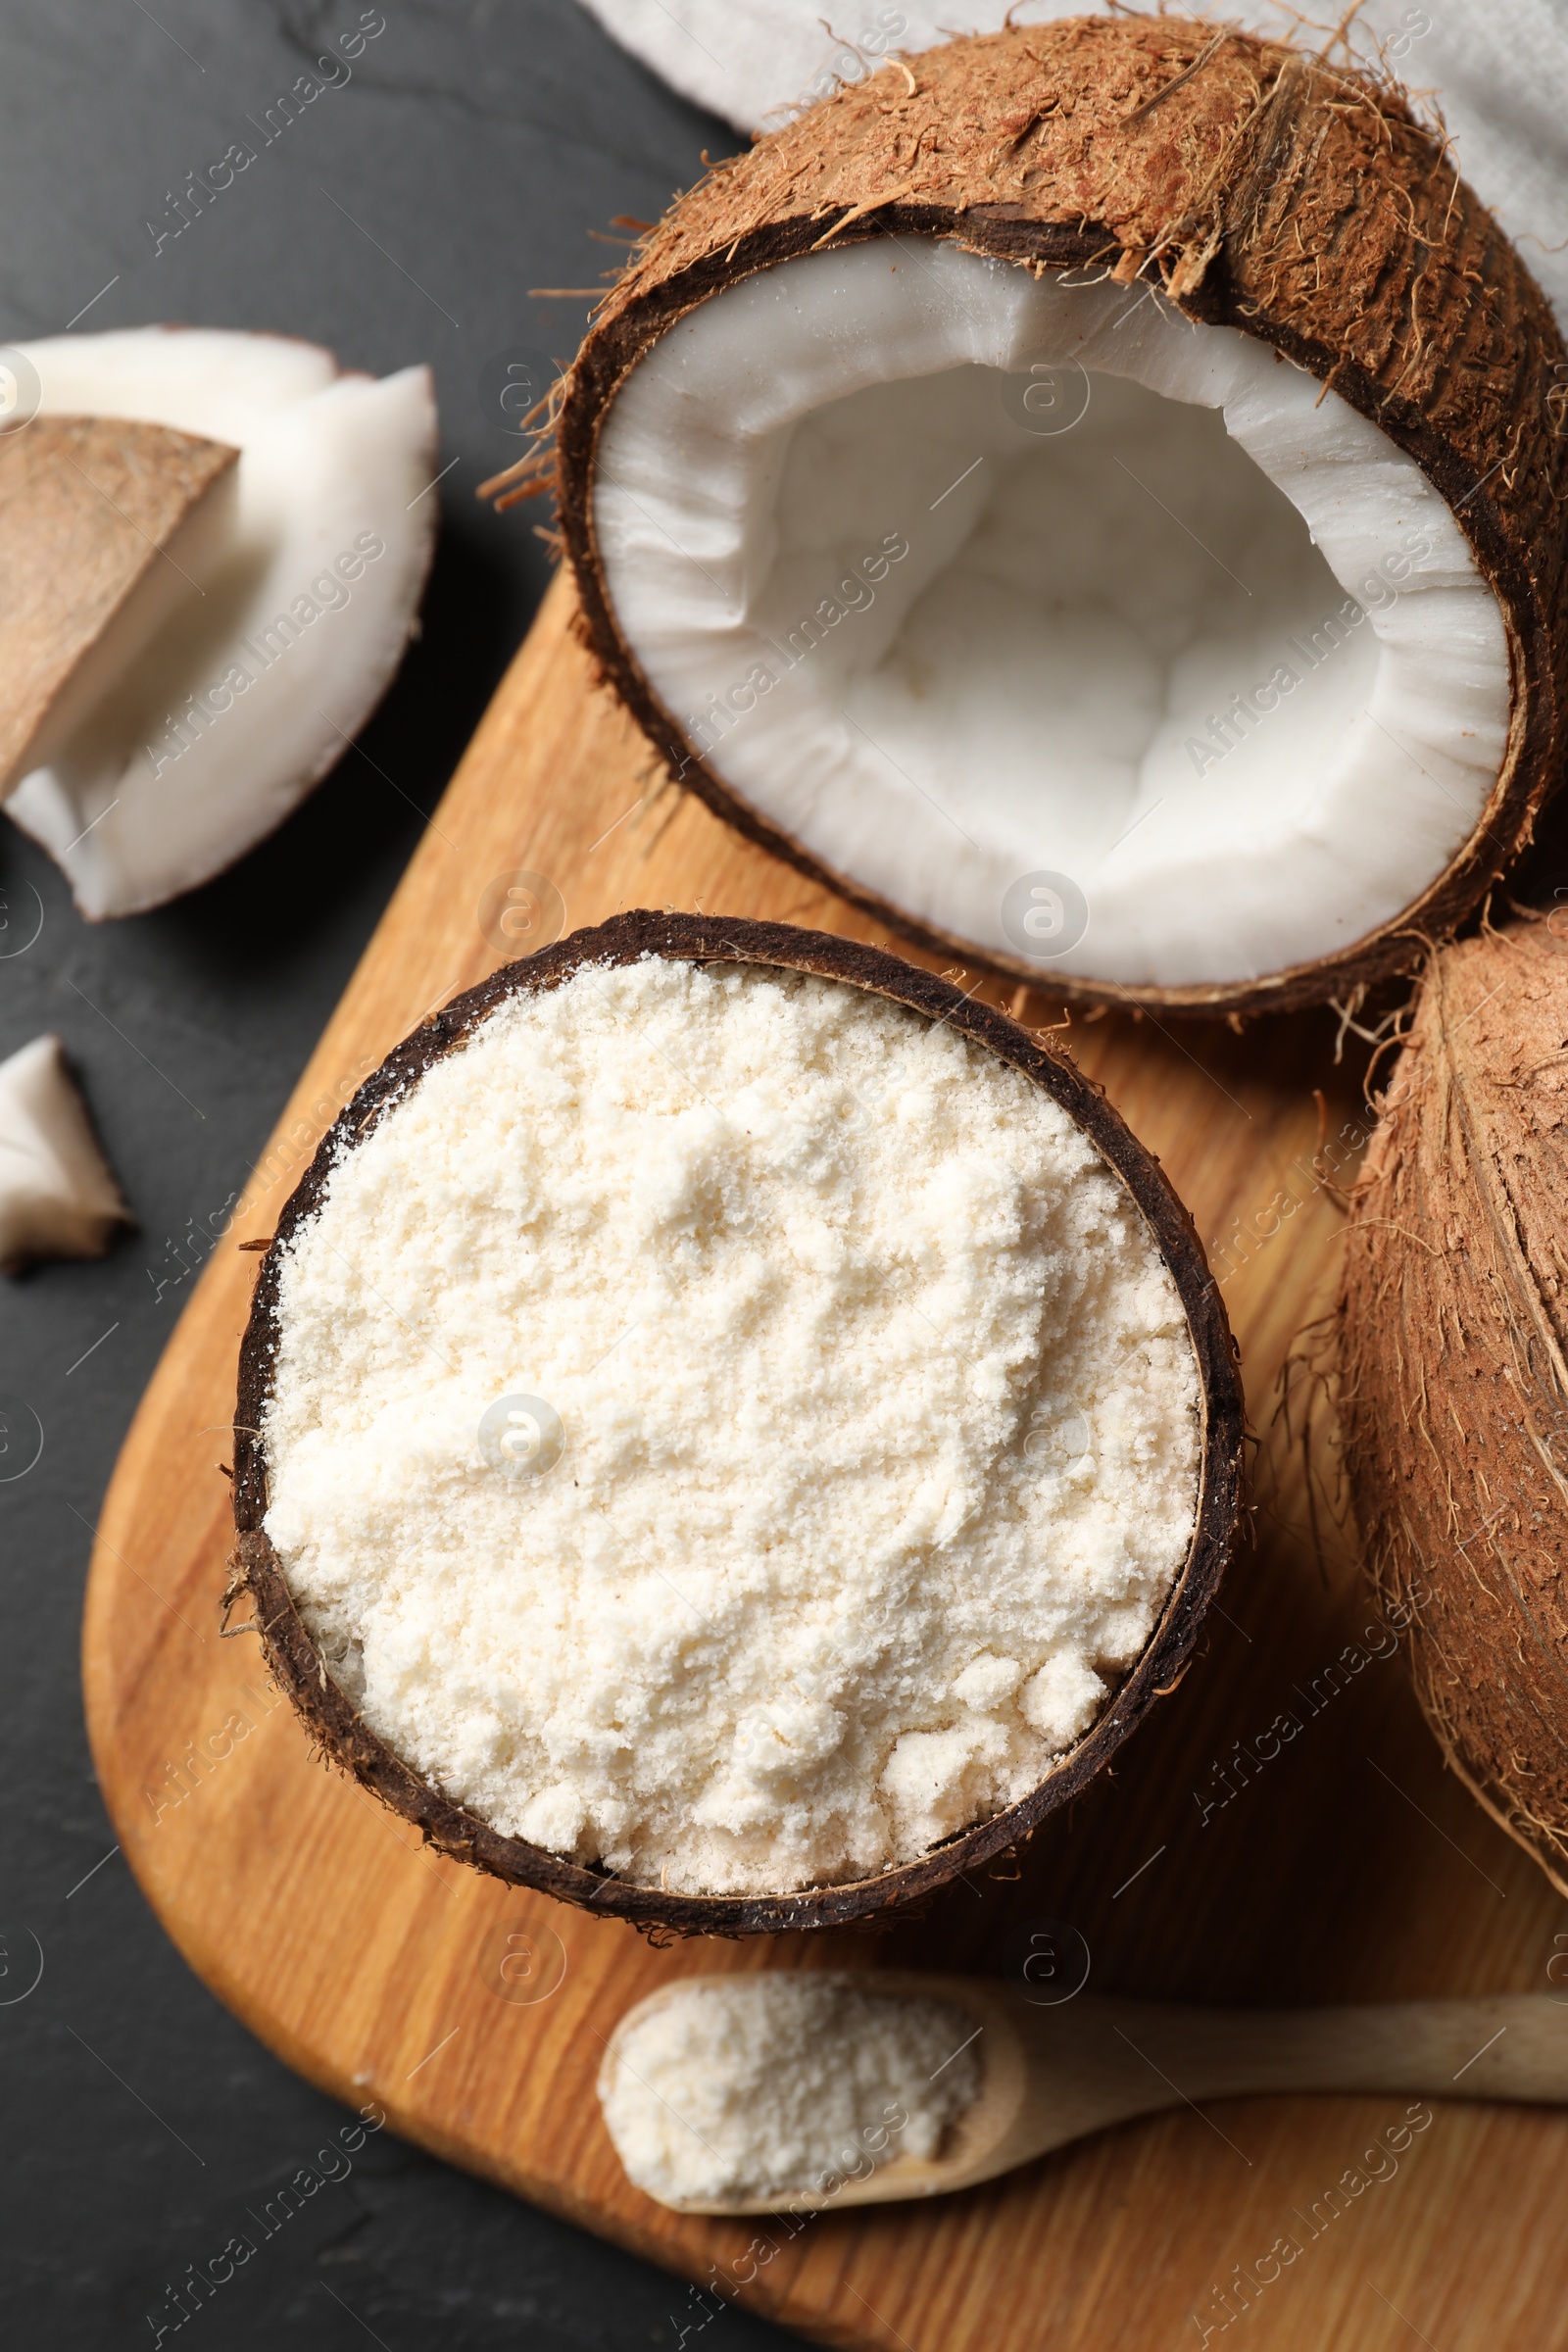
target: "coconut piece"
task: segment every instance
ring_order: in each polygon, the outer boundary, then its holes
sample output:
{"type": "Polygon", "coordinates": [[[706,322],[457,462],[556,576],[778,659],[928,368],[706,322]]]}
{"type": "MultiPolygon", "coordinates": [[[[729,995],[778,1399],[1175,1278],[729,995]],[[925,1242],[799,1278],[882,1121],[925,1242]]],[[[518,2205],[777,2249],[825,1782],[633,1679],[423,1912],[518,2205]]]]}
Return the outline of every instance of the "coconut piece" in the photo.
{"type": "Polygon", "coordinates": [[[34,764],[33,748],[54,705],[92,644],[155,562],[168,559],[167,546],[190,512],[236,461],[237,450],[158,424],[85,417],[48,418],[0,439],[0,792],[34,764]]]}
{"type": "Polygon", "coordinates": [[[381,380],[340,369],[328,351],[270,334],[158,326],[50,339],[23,347],[41,382],[40,419],[66,414],[151,421],[234,446],[240,459],[223,485],[194,510],[79,662],[34,746],[35,763],[6,801],[7,812],[65,867],[81,912],[94,918],[141,911],[211,879],[275,827],[338,759],[389,685],[410,633],[433,546],[435,416],[429,370],[415,367],[381,380]]]}
{"type": "Polygon", "coordinates": [[[1337,1313],[1344,1456],[1370,1569],[1386,1598],[1406,1618],[1417,1695],[1449,1762],[1486,1808],[1568,1894],[1568,1266],[1562,1212],[1568,1194],[1568,948],[1555,913],[1483,934],[1433,955],[1353,1200],[1337,1313]]]}
{"type": "MultiPolygon", "coordinates": [[[[234,1505],[237,1536],[230,1598],[249,1591],[272,1671],[323,1750],[454,1858],[607,1914],[685,1933],[752,1934],[841,1923],[906,1904],[1011,1846],[1083,1788],[1161,1694],[1175,1689],[1227,1558],[1240,1508],[1242,1396],[1222,1303],[1189,1220],[1158,1167],[1093,1085],[1004,1017],[929,973],[866,947],[783,925],[635,911],[503,969],[424,1023],[361,1090],[327,1136],[283,1215],[263,1265],[242,1352],[237,1409],[234,1505]],[[287,1337],[282,1304],[292,1253],[320,1212],[334,1174],[446,1054],[461,1051],[485,1021],[522,992],[551,991],[592,968],[637,964],[654,956],[719,968],[729,964],[814,974],[883,997],[1008,1063],[1062,1110],[1134,1202],[1179,1299],[1201,1397],[1200,1464],[1190,1545],[1162,1601],[1156,1597],[1110,1677],[1115,1692],[1083,1708],[1037,1784],[937,1846],[842,1884],[811,1883],[797,1892],[698,1892],[563,1851],[497,1826],[412,1766],[362,1713],[357,1698],[369,1642],[359,1663],[332,1605],[298,1599],[270,1531],[272,1502],[269,1435],[287,1337]]],[[[897,1122],[896,1102],[861,1102],[858,1115],[897,1122]]],[[[455,1215],[448,1244],[462,1255],[462,1220],[455,1215]]],[[[441,1341],[450,1372],[463,1343],[441,1341]]]]}
{"type": "Polygon", "coordinates": [[[29,1263],[48,1258],[91,1258],[105,1255],[117,1230],[134,1222],[98,1145],[83,1100],[73,1079],[60,1038],[45,1034],[0,1063],[0,1271],[12,1275],[29,1263]]]}
{"type": "Polygon", "coordinates": [[[884,68],[711,172],[652,232],[598,315],[539,448],[497,485],[514,496],[553,479],[593,652],[674,773],[730,822],[927,946],[1083,997],[1232,1012],[1317,1002],[1409,964],[1413,930],[1449,931],[1527,838],[1561,757],[1568,454],[1554,432],[1566,348],[1531,275],[1396,90],[1281,44],[1164,16],[1066,21],[964,40],[884,68]]]}

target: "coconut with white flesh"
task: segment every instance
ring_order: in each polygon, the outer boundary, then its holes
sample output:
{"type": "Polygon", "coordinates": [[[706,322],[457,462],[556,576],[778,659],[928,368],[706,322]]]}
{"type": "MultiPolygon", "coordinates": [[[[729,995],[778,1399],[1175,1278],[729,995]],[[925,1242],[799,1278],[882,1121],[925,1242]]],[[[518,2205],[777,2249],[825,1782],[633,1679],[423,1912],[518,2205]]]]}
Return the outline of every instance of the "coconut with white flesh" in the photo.
{"type": "Polygon", "coordinates": [[[416,366],[381,380],[340,369],[328,351],[295,339],[252,332],[157,326],[58,338],[20,347],[41,381],[40,414],[130,418],[171,425],[239,449],[240,461],[186,518],[78,667],[36,748],[36,763],[6,800],[7,812],[64,866],[82,913],[94,918],[140,912],[211,879],[276,827],[343,753],[391,681],[408,639],[430,560],[437,502],[421,497],[434,471],[436,421],[429,370],[416,366]]]}
{"type": "Polygon", "coordinates": [[[708,176],[654,231],[602,311],[517,492],[553,478],[593,651],[676,775],[733,823],[926,945],[1080,996],[1233,1011],[1325,1000],[1408,962],[1420,932],[1451,930],[1528,837],[1559,758],[1564,674],[1562,343],[1531,276],[1396,91],[1280,45],[1162,18],[1075,20],[952,43],[843,91],[708,176]]]}

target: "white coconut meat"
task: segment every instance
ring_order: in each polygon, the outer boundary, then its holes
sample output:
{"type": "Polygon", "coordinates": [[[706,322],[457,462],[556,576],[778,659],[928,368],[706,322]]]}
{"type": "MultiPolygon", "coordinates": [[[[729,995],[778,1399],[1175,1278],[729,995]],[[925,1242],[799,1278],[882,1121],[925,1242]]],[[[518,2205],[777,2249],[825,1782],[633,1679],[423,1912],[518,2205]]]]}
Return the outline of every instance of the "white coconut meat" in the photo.
{"type": "Polygon", "coordinates": [[[731,792],[826,868],[924,926],[1050,972],[1138,989],[1236,984],[1340,953],[1419,899],[1473,831],[1502,765],[1511,701],[1503,615],[1446,502],[1413,462],[1336,394],[1240,330],[1194,325],[1150,289],[1075,283],[924,239],[880,239],[793,261],[748,278],[681,318],[635,368],[609,411],[596,476],[593,514],[612,608],[635,659],[699,756],[731,792]]]}
{"type": "Polygon", "coordinates": [[[0,1272],[11,1273],[43,1258],[94,1258],[106,1252],[116,1232],[132,1219],[99,1146],[85,1105],[70,1072],[60,1039],[45,1034],[0,1062],[0,1272]]]}
{"type": "Polygon", "coordinates": [[[212,878],[273,829],[338,759],[388,686],[406,644],[430,559],[437,502],[420,496],[435,469],[436,418],[429,370],[414,367],[381,380],[339,369],[331,353],[296,339],[229,330],[149,327],[52,339],[21,347],[41,378],[40,413],[116,416],[163,423],[238,447],[241,460],[192,513],[97,643],[53,715],[36,764],[6,801],[7,812],[65,867],[81,911],[93,918],[141,911],[212,878]]]}

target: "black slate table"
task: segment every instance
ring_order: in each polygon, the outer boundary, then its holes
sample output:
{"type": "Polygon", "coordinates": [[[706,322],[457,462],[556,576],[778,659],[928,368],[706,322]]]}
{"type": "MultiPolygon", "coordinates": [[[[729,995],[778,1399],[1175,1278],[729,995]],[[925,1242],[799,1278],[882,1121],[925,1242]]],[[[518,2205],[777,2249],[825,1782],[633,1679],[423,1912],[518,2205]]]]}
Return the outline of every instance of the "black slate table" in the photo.
{"type": "MultiPolygon", "coordinates": [[[[377,373],[428,360],[441,402],[443,531],[418,644],[362,740],[288,825],[226,876],[159,913],[109,925],[82,923],[55,867],[8,822],[0,822],[0,1057],[49,1029],[63,1037],[140,1224],[106,1260],[0,1280],[0,1390],[38,1418],[43,1453],[22,1477],[0,1473],[0,2298],[6,2342],[64,2351],[156,2344],[166,2288],[207,2254],[237,2202],[264,2205],[346,2120],[252,2040],[184,1968],[127,1877],[95,1788],[80,1717],[76,1630],[91,1529],[120,1441],[201,1260],[200,1235],[241,1185],[542,592],[548,567],[527,510],[500,519],[474,502],[474,485],[518,453],[500,395],[517,354],[569,358],[587,315],[585,300],[530,301],[528,289],[592,286],[614,254],[589,236],[620,213],[648,219],[734,135],[670,97],[568,0],[0,0],[0,342],[168,319],[298,333],[377,373]],[[347,76],[257,134],[330,39],[367,31],[347,76]],[[257,161],[198,213],[180,190],[239,139],[257,161]]],[[[176,2340],[220,2352],[348,2352],[372,2340],[392,2352],[541,2352],[676,2344],[689,2297],[664,2277],[404,2146],[373,2139],[213,2309],[189,2320],[176,2340]]],[[[732,2309],[710,2319],[703,2352],[738,2352],[788,2339],[732,2309]]]]}

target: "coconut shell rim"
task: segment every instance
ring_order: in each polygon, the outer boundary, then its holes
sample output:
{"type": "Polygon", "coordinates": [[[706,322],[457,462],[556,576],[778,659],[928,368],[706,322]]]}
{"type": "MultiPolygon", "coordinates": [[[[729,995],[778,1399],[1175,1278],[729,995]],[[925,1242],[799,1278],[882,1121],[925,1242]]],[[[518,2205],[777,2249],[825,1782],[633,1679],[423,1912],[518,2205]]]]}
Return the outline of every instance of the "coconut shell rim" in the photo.
{"type": "Polygon", "coordinates": [[[1005,1854],[1086,1788],[1154,1704],[1181,1681],[1234,1548],[1243,1517],[1245,1409],[1238,1359],[1223,1302],[1190,1216],[1158,1163],[1102,1094],[1065,1055],[1039,1046],[1016,1023],[920,967],[863,944],[776,922],[634,910],[579,932],[493,974],[419,1025],[361,1087],[327,1133],[283,1211],[263,1261],[240,1352],[234,1457],[235,1550],[225,1606],[248,1590],[268,1663],[320,1753],[421,1831],[428,1845],[503,1880],[653,1932],[736,1936],[837,1926],[901,1912],[973,1869],[1005,1854]],[[277,1283],[283,1250],[317,1207],[339,1151],[351,1150],[424,1073],[515,994],[559,986],[584,965],[632,963],[652,954],[696,963],[738,962],[818,974],[866,990],[959,1031],[1022,1072],[1066,1111],[1130,1192],[1177,1287],[1198,1366],[1204,1414],[1200,1488],[1192,1544],[1147,1642],[1090,1730],[1024,1798],[919,1856],[869,1878],[774,1895],[677,1894],[598,1872],[495,1829],[428,1784],[366,1724],[312,1643],[263,1524],[267,1503],[263,1423],[278,1343],[277,1283]]]}
{"type": "MultiPolygon", "coordinates": [[[[1430,938],[1455,934],[1529,846],[1540,811],[1560,782],[1565,621],[1552,625],[1530,550],[1519,543],[1495,485],[1496,466],[1484,469],[1429,425],[1417,403],[1393,396],[1349,357],[1244,298],[1219,251],[1191,284],[1174,294],[1158,267],[1099,222],[1014,217],[1020,207],[897,202],[891,189],[834,236],[835,244],[920,233],[1039,271],[1138,262],[1132,280],[1156,286],[1197,323],[1230,325],[1252,336],[1341,394],[1421,468],[1460,526],[1504,621],[1510,668],[1510,724],[1497,777],[1473,826],[1446,866],[1414,900],[1344,949],[1247,981],[1167,986],[1119,984],[1056,970],[943,931],[835,868],[760,811],[706,762],[647,680],[615,618],[599,554],[592,497],[599,435],[620,384],[656,341],[693,308],[747,277],[819,247],[822,218],[804,212],[774,220],[662,276],[648,270],[660,231],[610,297],[569,372],[554,432],[559,529],[576,579],[585,637],[599,667],[678,781],[734,830],[916,944],[1075,1003],[1155,1007],[1179,1016],[1248,1015],[1329,1004],[1414,970],[1430,938]]],[[[1441,163],[1444,148],[1416,122],[1394,85],[1227,26],[1223,38],[1275,72],[1259,122],[1277,97],[1326,78],[1426,142],[1426,163],[1441,163]]],[[[1454,194],[1493,231],[1517,282],[1543,315],[1550,359],[1568,360],[1568,349],[1522,258],[1455,172],[1454,194]]],[[[1103,42],[1129,44],[1152,20],[1103,17],[1014,28],[1020,44],[1089,27],[1103,42]]],[[[1160,39],[1187,36],[1203,55],[1171,82],[1198,80],[1219,47],[1213,24],[1160,17],[1160,39]]],[[[920,64],[1009,37],[1000,33],[958,38],[913,62],[920,64]]],[[[860,83],[810,110],[814,119],[866,88],[860,83]]],[[[786,126],[737,161],[740,171],[786,126]]],[[[1388,185],[1403,189],[1391,162],[1388,185]]]]}

